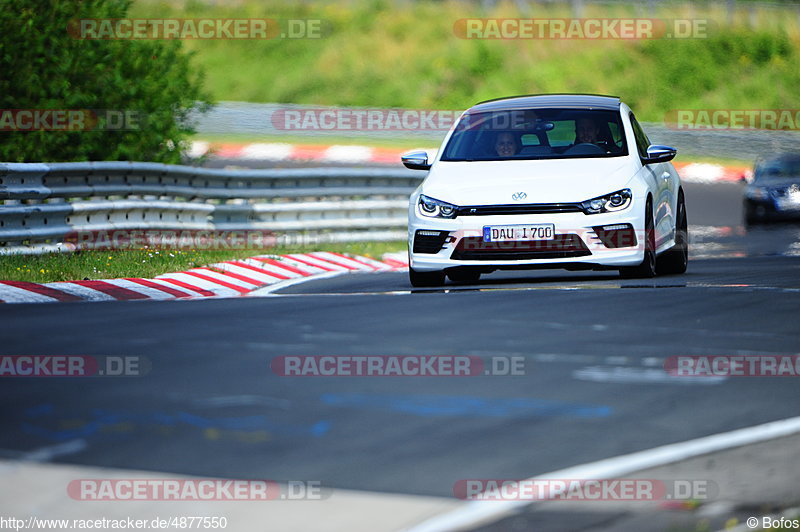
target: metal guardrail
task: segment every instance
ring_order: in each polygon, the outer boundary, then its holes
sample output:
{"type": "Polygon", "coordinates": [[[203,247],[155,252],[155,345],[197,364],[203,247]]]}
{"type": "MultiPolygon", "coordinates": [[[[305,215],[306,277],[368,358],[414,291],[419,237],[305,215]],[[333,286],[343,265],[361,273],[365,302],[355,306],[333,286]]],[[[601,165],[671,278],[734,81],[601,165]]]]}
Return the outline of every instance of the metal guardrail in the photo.
{"type": "Polygon", "coordinates": [[[407,221],[407,197],[422,181],[424,174],[403,169],[362,168],[327,168],[248,170],[225,170],[135,162],[89,162],[85,163],[0,163],[0,254],[32,253],[75,248],[64,244],[66,238],[77,233],[130,230],[227,231],[261,231],[275,233],[278,243],[404,239],[407,221]]]}

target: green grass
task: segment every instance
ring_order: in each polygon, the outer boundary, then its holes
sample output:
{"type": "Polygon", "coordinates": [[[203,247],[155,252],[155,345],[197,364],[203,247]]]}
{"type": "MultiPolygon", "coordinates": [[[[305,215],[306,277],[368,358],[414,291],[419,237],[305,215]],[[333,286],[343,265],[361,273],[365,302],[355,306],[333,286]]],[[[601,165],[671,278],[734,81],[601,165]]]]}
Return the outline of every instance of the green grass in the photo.
{"type": "Polygon", "coordinates": [[[667,110],[685,108],[798,108],[800,104],[800,46],[798,42],[800,18],[795,10],[739,2],[730,25],[725,8],[702,3],[670,4],[648,13],[645,4],[584,5],[581,17],[616,17],[709,18],[715,25],[708,38],[638,40],[468,40],[457,37],[452,29],[456,20],[471,17],[515,17],[554,18],[575,16],[567,3],[534,3],[528,13],[521,13],[514,2],[506,0],[484,9],[483,2],[418,0],[410,4],[380,0],[341,2],[316,2],[237,0],[222,1],[136,0],[130,15],[134,17],[202,17],[296,19],[322,19],[327,29],[322,39],[218,40],[186,40],[184,46],[195,53],[194,63],[206,70],[206,86],[218,100],[436,109],[463,109],[481,100],[507,95],[547,92],[591,92],[621,95],[643,121],[663,121],[667,110]]]}
{"type": "Polygon", "coordinates": [[[378,259],[386,252],[405,251],[406,242],[362,242],[357,243],[323,244],[311,246],[280,247],[262,250],[163,250],[87,251],[71,253],[53,253],[31,256],[13,255],[0,257],[0,280],[35,282],[39,283],[61,281],[133,277],[151,278],[164,273],[179,271],[227,260],[250,257],[263,254],[299,253],[313,251],[331,251],[369,256],[378,259]]]}

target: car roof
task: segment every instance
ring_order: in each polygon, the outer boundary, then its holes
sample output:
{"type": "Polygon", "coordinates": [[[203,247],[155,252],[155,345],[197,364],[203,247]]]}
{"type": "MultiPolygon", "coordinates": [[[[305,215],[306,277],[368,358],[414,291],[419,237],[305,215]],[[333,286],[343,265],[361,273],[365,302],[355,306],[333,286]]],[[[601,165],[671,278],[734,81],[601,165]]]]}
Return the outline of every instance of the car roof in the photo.
{"type": "Polygon", "coordinates": [[[792,162],[800,161],[800,153],[778,153],[780,154],[775,154],[758,157],[760,158],[755,162],[766,164],[766,163],[781,162],[787,161],[792,162]]]}
{"type": "Polygon", "coordinates": [[[621,104],[619,97],[606,95],[586,94],[540,94],[538,95],[530,95],[500,98],[481,102],[468,109],[469,113],[477,112],[509,110],[544,108],[571,108],[592,109],[619,110],[621,104]]]}

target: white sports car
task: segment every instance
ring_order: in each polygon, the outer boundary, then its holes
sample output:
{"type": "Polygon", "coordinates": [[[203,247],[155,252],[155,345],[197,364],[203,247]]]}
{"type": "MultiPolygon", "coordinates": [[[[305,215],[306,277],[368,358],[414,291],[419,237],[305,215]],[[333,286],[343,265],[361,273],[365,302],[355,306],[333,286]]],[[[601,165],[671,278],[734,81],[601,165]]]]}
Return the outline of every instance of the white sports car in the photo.
{"type": "Polygon", "coordinates": [[[649,278],[661,273],[678,274],[686,271],[688,256],[687,217],[681,181],[671,162],[677,150],[666,146],[652,145],[630,109],[615,96],[557,94],[507,98],[483,102],[467,110],[452,127],[432,161],[426,152],[411,152],[401,158],[406,167],[430,172],[410,198],[408,232],[410,282],[414,287],[443,285],[446,276],[455,282],[476,282],[481,274],[503,269],[555,268],[604,270],[615,269],[628,278],[649,278]]]}

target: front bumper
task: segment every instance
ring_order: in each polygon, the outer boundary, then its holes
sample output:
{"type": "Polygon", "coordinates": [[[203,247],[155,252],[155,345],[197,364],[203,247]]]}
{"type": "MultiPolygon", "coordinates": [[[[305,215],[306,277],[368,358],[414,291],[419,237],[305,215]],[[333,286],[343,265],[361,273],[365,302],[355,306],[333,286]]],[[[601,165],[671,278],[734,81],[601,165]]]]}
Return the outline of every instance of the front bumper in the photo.
{"type": "Polygon", "coordinates": [[[644,256],[644,223],[632,205],[624,211],[590,215],[582,213],[561,213],[514,215],[460,216],[454,220],[424,217],[413,211],[409,219],[409,245],[410,267],[419,272],[467,268],[488,271],[499,269],[568,268],[610,269],[641,264],[644,256]],[[482,244],[483,227],[487,226],[552,223],[555,227],[556,241],[514,242],[482,244]],[[629,224],[632,237],[625,235],[614,243],[620,247],[608,247],[608,234],[598,233],[597,227],[629,224]],[[417,231],[430,232],[427,239],[417,239],[417,231]],[[433,232],[441,232],[441,245],[434,241],[433,232]]]}
{"type": "Polygon", "coordinates": [[[771,197],[766,199],[745,198],[744,203],[745,209],[755,214],[755,216],[766,219],[787,220],[800,218],[800,204],[786,201],[782,198],[775,198],[771,197]]]}

